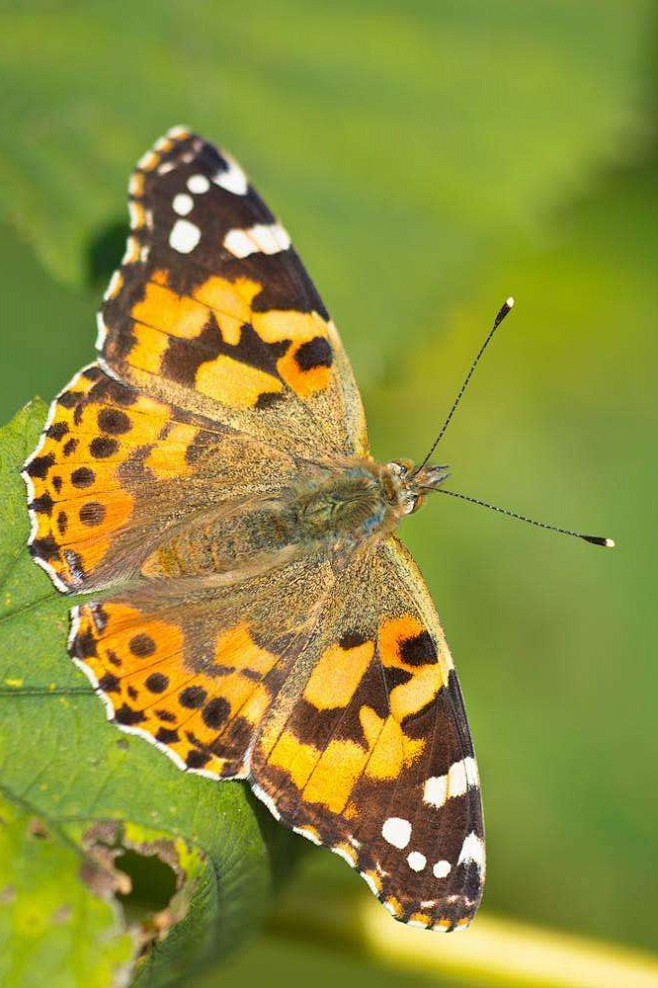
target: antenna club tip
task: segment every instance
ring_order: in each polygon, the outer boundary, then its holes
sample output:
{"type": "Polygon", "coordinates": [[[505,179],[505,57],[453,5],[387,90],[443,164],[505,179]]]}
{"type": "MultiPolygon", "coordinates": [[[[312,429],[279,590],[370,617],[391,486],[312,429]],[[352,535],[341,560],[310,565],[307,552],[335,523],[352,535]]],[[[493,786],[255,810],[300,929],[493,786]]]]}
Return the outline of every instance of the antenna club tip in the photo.
{"type": "Polygon", "coordinates": [[[580,538],[592,544],[607,548],[614,548],[616,544],[613,539],[595,536],[591,536],[581,535],[580,538]]]}
{"type": "Polygon", "coordinates": [[[509,296],[506,300],[505,304],[509,309],[513,308],[515,304],[515,300],[513,296],[509,296]]]}

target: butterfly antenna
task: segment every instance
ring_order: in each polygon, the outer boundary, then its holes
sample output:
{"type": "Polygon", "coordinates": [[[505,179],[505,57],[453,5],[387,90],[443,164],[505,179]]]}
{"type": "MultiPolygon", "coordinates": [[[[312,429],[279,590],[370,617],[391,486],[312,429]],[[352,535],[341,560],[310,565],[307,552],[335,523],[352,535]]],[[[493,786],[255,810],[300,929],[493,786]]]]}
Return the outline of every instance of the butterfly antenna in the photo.
{"type": "Polygon", "coordinates": [[[609,538],[587,535],[533,519],[518,513],[491,504],[482,500],[440,487],[432,488],[435,492],[459,499],[481,506],[493,511],[538,527],[581,539],[588,543],[607,548],[615,548],[615,541],[609,538]]]}
{"type": "Polygon", "coordinates": [[[414,469],[413,475],[418,474],[425,466],[440,443],[446,431],[476,369],[499,327],[514,305],[514,297],[509,297],[499,310],[494,321],[491,329],[471,365],[469,370],[434,443],[420,465],[414,469]]]}

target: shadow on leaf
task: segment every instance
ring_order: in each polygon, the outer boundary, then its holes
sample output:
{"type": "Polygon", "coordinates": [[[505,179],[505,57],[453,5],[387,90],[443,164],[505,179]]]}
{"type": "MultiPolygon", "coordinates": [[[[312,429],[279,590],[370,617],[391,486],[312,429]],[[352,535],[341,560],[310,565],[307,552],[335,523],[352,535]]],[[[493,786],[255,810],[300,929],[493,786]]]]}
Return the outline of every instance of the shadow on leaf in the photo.
{"type": "Polygon", "coordinates": [[[90,240],[86,256],[86,282],[89,288],[95,291],[103,291],[113,272],[119,265],[125,249],[126,240],[129,232],[127,222],[117,220],[98,230],[90,240]]]}

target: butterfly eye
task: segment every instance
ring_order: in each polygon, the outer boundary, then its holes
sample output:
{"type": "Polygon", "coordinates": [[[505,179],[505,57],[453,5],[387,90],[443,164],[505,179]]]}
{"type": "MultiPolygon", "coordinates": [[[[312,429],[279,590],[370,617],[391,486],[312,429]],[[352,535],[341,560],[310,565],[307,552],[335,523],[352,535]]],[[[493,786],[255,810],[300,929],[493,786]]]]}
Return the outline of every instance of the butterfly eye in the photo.
{"type": "Polygon", "coordinates": [[[416,495],[413,499],[407,509],[406,513],[409,514],[416,512],[421,506],[425,500],[425,495],[416,495]]]}
{"type": "Polygon", "coordinates": [[[397,478],[402,479],[408,475],[413,465],[411,461],[407,460],[397,460],[389,463],[388,468],[397,478]]]}

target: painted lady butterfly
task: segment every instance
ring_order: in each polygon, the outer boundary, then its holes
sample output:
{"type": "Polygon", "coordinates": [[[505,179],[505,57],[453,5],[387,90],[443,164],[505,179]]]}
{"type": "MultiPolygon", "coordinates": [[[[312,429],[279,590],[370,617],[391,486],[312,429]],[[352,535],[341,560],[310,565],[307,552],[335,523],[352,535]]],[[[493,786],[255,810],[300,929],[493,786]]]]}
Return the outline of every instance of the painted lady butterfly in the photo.
{"type": "Polygon", "coordinates": [[[481,899],[485,867],[483,824],[477,768],[457,677],[438,617],[420,573],[395,534],[396,525],[446,476],[444,468],[399,461],[380,466],[370,456],[360,396],[336,329],[289,239],[236,162],[184,128],[175,128],[141,159],[129,182],[131,231],[123,263],[111,280],[99,318],[97,361],[76,375],[52,405],[42,440],[25,467],[32,516],[31,553],[63,593],[98,592],[97,599],[73,609],[69,649],[122,729],[145,736],[184,769],[218,779],[245,779],[278,820],[318,844],[326,845],[357,869],[395,919],[441,932],[466,928],[481,899]]]}

